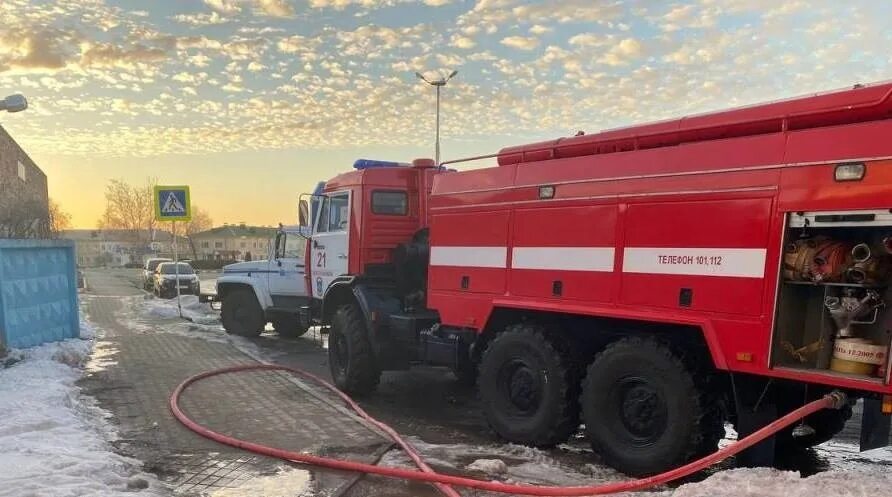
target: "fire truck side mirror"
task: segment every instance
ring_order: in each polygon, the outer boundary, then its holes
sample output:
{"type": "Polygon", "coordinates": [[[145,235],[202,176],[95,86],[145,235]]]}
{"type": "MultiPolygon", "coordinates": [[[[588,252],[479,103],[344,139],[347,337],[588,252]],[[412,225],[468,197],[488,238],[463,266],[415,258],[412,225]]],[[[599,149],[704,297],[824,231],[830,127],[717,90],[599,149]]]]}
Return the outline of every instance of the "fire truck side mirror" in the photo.
{"type": "Polygon", "coordinates": [[[303,228],[309,227],[309,208],[307,200],[299,200],[299,226],[303,228]]]}

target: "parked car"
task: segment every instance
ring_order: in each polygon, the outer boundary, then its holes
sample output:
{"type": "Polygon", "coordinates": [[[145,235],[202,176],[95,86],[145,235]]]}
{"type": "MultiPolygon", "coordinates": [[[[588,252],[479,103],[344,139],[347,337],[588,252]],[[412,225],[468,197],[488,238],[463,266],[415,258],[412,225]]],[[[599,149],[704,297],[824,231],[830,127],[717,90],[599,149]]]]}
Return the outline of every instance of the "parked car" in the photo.
{"type": "Polygon", "coordinates": [[[172,260],[168,258],[149,258],[143,267],[143,288],[146,290],[153,290],[154,284],[154,274],[159,264],[166,262],[171,262],[172,260]]]}
{"type": "Polygon", "coordinates": [[[197,275],[191,266],[187,263],[162,262],[157,267],[154,274],[153,287],[153,291],[158,297],[165,298],[173,298],[177,293],[177,283],[179,286],[179,290],[180,294],[189,294],[198,295],[200,292],[200,282],[197,275]]]}

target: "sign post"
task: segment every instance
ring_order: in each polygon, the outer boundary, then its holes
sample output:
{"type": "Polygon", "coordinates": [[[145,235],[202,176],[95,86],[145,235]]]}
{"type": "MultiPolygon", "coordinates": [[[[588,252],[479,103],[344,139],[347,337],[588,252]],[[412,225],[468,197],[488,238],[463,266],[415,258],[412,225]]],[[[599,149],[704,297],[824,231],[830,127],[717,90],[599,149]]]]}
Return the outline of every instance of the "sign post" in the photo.
{"type": "Polygon", "coordinates": [[[171,221],[172,244],[175,273],[175,282],[177,305],[179,315],[182,319],[182,310],[180,297],[179,265],[176,226],[176,221],[191,221],[190,191],[188,186],[167,186],[155,185],[154,190],[154,203],[155,219],[159,221],[171,221]]]}

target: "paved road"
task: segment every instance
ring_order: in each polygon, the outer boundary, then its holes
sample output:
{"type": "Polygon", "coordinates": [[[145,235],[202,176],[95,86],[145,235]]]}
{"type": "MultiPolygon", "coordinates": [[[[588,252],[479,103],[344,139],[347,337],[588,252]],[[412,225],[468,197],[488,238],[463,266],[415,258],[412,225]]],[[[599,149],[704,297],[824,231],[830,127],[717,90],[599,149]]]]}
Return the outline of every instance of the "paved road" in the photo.
{"type": "MultiPolygon", "coordinates": [[[[153,298],[138,288],[127,272],[90,272],[90,292],[82,295],[86,316],[98,328],[97,353],[80,385],[85,393],[97,399],[101,407],[112,413],[120,436],[114,446],[124,454],[144,461],[146,470],[156,474],[179,495],[198,495],[228,488],[240,488],[262,475],[276,472],[283,465],[282,461],[258,457],[206,440],[185,429],[171,415],[167,406],[168,397],[175,386],[190,375],[209,369],[257,362],[227,341],[210,341],[177,332],[181,326],[191,326],[178,320],[133,312],[153,298]]],[[[190,388],[184,396],[183,408],[196,420],[218,431],[272,445],[320,454],[336,454],[371,462],[381,456],[392,444],[342,407],[338,401],[281,373],[261,372],[217,377],[190,388]]],[[[328,472],[307,472],[301,488],[293,489],[289,495],[316,495],[334,491],[351,480],[351,476],[328,472]]]]}
{"type": "MultiPolygon", "coordinates": [[[[161,474],[174,473],[166,479],[182,487],[190,474],[203,474],[209,464],[235,467],[229,485],[269,470],[275,464],[195,441],[177,425],[172,427],[165,409],[152,404],[187,374],[218,365],[249,360],[234,348],[211,315],[211,325],[189,325],[173,320],[147,320],[114,308],[120,300],[96,298],[86,306],[91,317],[110,330],[109,342],[118,350],[115,358],[121,365],[132,361],[162,365],[123,377],[106,374],[93,390],[102,404],[118,415],[123,426],[134,426],[131,443],[122,442],[122,450],[149,462],[149,468],[161,474]],[[118,388],[127,393],[130,385],[142,381],[157,382],[159,373],[162,378],[156,390],[143,400],[115,393],[118,388]],[[184,436],[187,464],[197,465],[197,470],[175,470],[168,456],[183,449],[174,442],[184,436]],[[181,331],[184,336],[164,337],[145,330],[146,325],[181,331]],[[204,331],[221,343],[193,338],[204,331]],[[243,466],[250,475],[238,481],[238,472],[243,466]],[[204,459],[197,456],[211,450],[220,453],[204,459]],[[160,418],[159,427],[141,425],[160,418]],[[188,360],[188,368],[177,363],[188,360]],[[205,341],[215,346],[198,344],[205,341]]],[[[496,458],[519,464],[548,464],[552,474],[545,478],[540,473],[520,474],[522,478],[552,483],[569,483],[556,472],[564,471],[575,478],[617,479],[622,477],[602,467],[580,435],[551,451],[534,451],[502,445],[483,422],[474,388],[460,386],[448,372],[434,368],[420,368],[405,372],[384,373],[378,393],[360,401],[364,409],[422,445],[422,451],[433,458],[434,467],[453,472],[478,459],[496,458]]],[[[301,408],[287,394],[285,384],[267,385],[260,396],[266,399],[257,410],[239,410],[238,392],[250,391],[252,385],[241,383],[210,385],[196,393],[215,408],[202,413],[200,404],[194,408],[212,422],[225,424],[235,431],[245,419],[264,424],[268,429],[246,429],[244,435],[272,439],[279,446],[290,442],[289,448],[314,446],[300,435],[289,441],[279,436],[306,426],[305,422],[289,416],[288,409],[301,408]]],[[[892,465],[892,452],[888,449],[861,454],[856,451],[857,421],[852,421],[843,438],[779,463],[782,468],[801,471],[805,475],[828,469],[872,468],[887,472],[892,465]]],[[[255,339],[238,339],[242,349],[248,348],[274,362],[301,368],[329,379],[324,337],[316,329],[299,339],[283,339],[270,330],[255,339]]],[[[88,274],[93,293],[144,299],[145,294],[137,289],[135,275],[125,271],[99,271],[88,274]]],[[[438,495],[429,487],[366,477],[344,494],[352,496],[379,495],[438,495]]],[[[313,475],[313,493],[338,487],[346,481],[339,475],[313,475]]],[[[327,419],[316,424],[324,432],[337,422],[327,419]]],[[[407,464],[388,453],[385,463],[407,464]]],[[[347,439],[364,440],[363,436],[350,437],[347,429],[347,439]]],[[[340,447],[333,451],[351,451],[340,447]]]]}

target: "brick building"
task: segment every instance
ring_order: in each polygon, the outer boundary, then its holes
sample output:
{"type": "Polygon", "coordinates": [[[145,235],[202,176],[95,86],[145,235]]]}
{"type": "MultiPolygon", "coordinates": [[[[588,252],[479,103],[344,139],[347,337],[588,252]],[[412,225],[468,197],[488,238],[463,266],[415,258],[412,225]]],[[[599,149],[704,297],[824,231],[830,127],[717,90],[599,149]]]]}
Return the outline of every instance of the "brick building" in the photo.
{"type": "Polygon", "coordinates": [[[27,238],[48,236],[50,232],[47,178],[42,171],[4,128],[0,125],[0,237],[27,238]]]}

